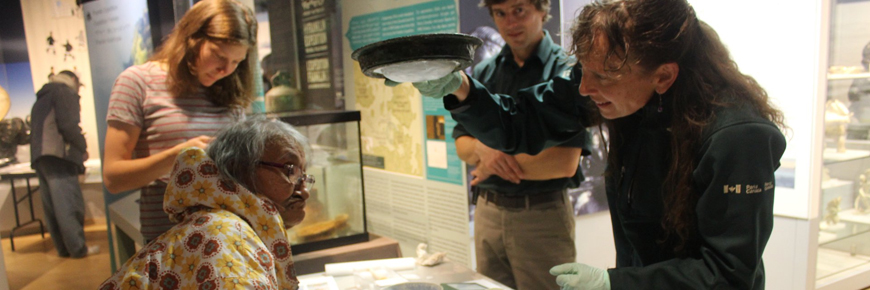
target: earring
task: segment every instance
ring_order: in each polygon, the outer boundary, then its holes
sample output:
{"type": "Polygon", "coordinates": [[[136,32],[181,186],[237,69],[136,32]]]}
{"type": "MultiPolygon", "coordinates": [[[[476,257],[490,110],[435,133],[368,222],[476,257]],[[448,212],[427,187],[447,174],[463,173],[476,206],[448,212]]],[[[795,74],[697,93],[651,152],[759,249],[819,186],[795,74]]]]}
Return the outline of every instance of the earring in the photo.
{"type": "Polygon", "coordinates": [[[196,76],[197,72],[196,68],[190,61],[186,61],[188,70],[191,75],[196,76]]]}
{"type": "Polygon", "coordinates": [[[656,94],[658,96],[659,100],[659,104],[657,110],[660,114],[663,110],[663,102],[661,94],[660,95],[657,91],[656,94]]]}

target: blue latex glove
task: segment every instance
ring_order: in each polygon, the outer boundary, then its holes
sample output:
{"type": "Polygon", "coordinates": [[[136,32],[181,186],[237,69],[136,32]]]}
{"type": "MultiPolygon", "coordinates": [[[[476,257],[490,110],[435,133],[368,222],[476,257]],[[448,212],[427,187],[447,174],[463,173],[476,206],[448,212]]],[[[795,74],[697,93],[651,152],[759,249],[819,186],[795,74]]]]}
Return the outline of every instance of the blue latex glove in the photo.
{"type": "MultiPolygon", "coordinates": [[[[462,83],[462,79],[461,72],[457,71],[438,79],[412,83],[414,87],[418,89],[421,94],[426,97],[441,98],[456,91],[462,83]]],[[[387,79],[383,82],[388,86],[393,87],[400,83],[387,79]]]]}
{"type": "Polygon", "coordinates": [[[579,263],[567,263],[561,265],[555,266],[549,270],[550,274],[556,276],[556,283],[560,286],[562,290],[579,290],[583,289],[596,290],[611,290],[609,275],[606,270],[579,263]]]}

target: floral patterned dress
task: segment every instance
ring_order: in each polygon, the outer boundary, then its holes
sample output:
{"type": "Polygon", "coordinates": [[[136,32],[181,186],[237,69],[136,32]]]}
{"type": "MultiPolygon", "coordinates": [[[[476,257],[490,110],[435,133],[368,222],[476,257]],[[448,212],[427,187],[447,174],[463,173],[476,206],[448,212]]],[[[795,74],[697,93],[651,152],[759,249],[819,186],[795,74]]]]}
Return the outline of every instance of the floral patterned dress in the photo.
{"type": "Polygon", "coordinates": [[[164,209],[177,225],[145,246],[110,278],[101,285],[98,289],[266,289],[297,290],[298,285],[287,234],[276,206],[272,201],[251,192],[234,182],[221,178],[217,167],[201,148],[191,148],[180,153],[176,161],[164,199],[164,209]]]}

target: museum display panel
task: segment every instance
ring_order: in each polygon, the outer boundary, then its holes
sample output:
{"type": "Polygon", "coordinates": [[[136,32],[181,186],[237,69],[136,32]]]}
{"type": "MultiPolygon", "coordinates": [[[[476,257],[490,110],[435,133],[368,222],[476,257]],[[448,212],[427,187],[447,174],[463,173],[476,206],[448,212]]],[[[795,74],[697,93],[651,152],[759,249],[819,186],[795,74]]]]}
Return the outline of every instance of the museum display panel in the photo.
{"type": "Polygon", "coordinates": [[[308,157],[307,174],[314,175],[315,181],[310,187],[310,196],[305,206],[306,217],[300,224],[288,230],[291,240],[293,253],[297,254],[355,243],[368,241],[369,237],[366,226],[359,129],[360,113],[356,111],[318,111],[316,112],[289,112],[268,114],[265,116],[291,124],[309,139],[311,150],[308,157]]]}
{"type": "Polygon", "coordinates": [[[870,1],[831,1],[828,57],[828,65],[824,114],[824,143],[819,211],[819,229],[816,274],[817,288],[848,278],[864,271],[870,266],[870,179],[870,107],[870,31],[866,30],[868,22],[865,17],[855,17],[870,10],[870,1]]]}

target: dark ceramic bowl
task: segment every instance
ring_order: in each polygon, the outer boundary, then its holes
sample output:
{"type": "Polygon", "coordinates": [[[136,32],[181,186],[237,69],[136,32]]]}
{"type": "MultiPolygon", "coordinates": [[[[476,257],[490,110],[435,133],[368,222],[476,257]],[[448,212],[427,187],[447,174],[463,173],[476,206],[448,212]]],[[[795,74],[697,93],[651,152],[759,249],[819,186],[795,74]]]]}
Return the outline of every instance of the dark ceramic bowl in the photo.
{"type": "Polygon", "coordinates": [[[412,82],[435,79],[454,71],[465,69],[473,63],[475,49],[482,44],[481,40],[475,37],[459,33],[449,34],[424,34],[394,38],[370,44],[355,50],[351,57],[359,62],[362,72],[367,76],[375,78],[387,78],[400,82],[412,82]]]}

